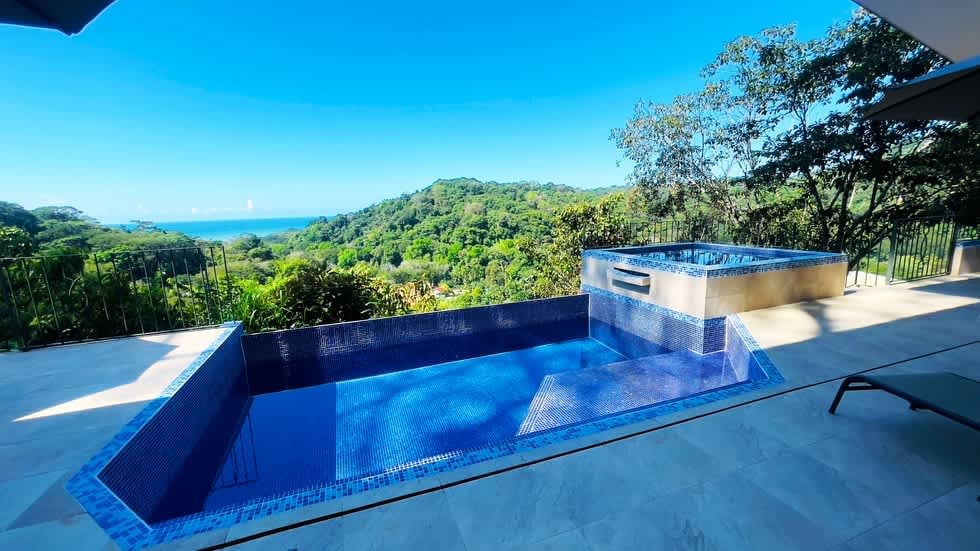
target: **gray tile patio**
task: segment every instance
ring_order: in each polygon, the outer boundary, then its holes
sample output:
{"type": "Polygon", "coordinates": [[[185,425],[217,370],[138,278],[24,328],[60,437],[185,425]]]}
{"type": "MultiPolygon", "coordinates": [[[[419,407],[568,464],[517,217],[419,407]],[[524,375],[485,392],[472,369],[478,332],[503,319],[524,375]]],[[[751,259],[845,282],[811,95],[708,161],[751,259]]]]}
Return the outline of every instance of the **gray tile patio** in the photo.
{"type": "Polygon", "coordinates": [[[48,348],[28,352],[0,354],[0,531],[0,549],[111,549],[116,547],[64,488],[64,483],[152,398],[157,396],[218,334],[218,330],[197,330],[48,348]]]}
{"type": "MultiPolygon", "coordinates": [[[[980,434],[927,412],[911,412],[902,400],[874,391],[846,396],[836,417],[826,412],[841,377],[858,371],[899,372],[951,371],[980,379],[980,278],[947,278],[882,289],[864,289],[838,298],[750,312],[741,317],[787,379],[784,385],[670,415],[630,430],[650,431],[551,459],[557,448],[525,454],[521,459],[539,462],[481,479],[458,483],[463,474],[449,473],[412,489],[432,489],[416,496],[238,544],[251,528],[242,526],[195,541],[200,546],[226,541],[235,548],[307,551],[322,549],[838,549],[974,549],[980,533],[980,434]]],[[[155,387],[209,341],[205,332],[189,332],[0,356],[0,411],[4,428],[0,440],[0,548],[113,548],[112,544],[59,486],[135,412],[155,387]]],[[[582,439],[581,444],[594,444],[630,432],[622,430],[582,439]]],[[[346,510],[366,502],[347,503],[346,510]]]]}

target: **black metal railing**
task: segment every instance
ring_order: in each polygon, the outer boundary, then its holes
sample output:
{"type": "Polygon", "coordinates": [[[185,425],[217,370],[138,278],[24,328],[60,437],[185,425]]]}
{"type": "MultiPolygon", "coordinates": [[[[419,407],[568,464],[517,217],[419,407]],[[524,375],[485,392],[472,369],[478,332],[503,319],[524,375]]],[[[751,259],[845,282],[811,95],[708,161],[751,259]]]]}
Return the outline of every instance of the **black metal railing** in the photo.
{"type": "Polygon", "coordinates": [[[980,221],[959,219],[952,216],[936,216],[899,220],[878,238],[869,253],[852,266],[847,276],[847,286],[877,286],[942,276],[949,274],[955,245],[957,241],[980,235],[980,221]]]}
{"type": "MultiPolygon", "coordinates": [[[[105,251],[96,253],[0,258],[0,350],[29,348],[45,345],[213,325],[233,318],[234,286],[229,276],[224,248],[220,245],[162,249],[105,251]]],[[[847,286],[876,286],[949,274],[956,240],[980,238],[980,220],[965,221],[949,216],[901,220],[882,233],[866,255],[854,260],[847,276],[847,286]]],[[[596,246],[621,246],[688,241],[739,243],[724,224],[701,220],[664,219],[629,223],[609,229],[596,246]]]]}
{"type": "Polygon", "coordinates": [[[212,325],[225,320],[233,293],[223,246],[199,246],[167,249],[123,250],[82,254],[0,258],[0,349],[21,349],[53,344],[212,325]]]}
{"type": "MultiPolygon", "coordinates": [[[[948,215],[899,220],[872,242],[872,246],[865,255],[858,256],[850,249],[859,249],[857,244],[843,247],[851,256],[851,265],[846,278],[846,286],[876,286],[941,276],[949,273],[955,243],[959,240],[980,238],[980,220],[967,220],[948,215]]],[[[786,245],[777,243],[742,243],[724,223],[700,220],[662,219],[653,221],[629,222],[618,240],[603,246],[621,246],[690,241],[699,241],[781,247],[786,245]]]]}
{"type": "Polygon", "coordinates": [[[663,219],[646,222],[635,221],[627,223],[624,233],[626,238],[621,245],[625,246],[664,243],[709,241],[719,243],[733,243],[734,241],[725,224],[718,222],[707,222],[700,220],[663,219]]]}

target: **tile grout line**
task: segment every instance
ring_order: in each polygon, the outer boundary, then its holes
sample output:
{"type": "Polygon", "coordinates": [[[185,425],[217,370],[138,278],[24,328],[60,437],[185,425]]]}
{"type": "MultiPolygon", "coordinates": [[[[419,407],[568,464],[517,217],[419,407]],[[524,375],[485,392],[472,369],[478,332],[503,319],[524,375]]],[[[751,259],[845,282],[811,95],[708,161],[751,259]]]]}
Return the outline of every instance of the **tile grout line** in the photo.
{"type": "Polygon", "coordinates": [[[887,519],[882,521],[855,535],[836,544],[836,546],[845,545],[866,534],[888,523],[892,522],[905,515],[915,511],[921,508],[969,485],[969,480],[937,496],[928,499],[918,504],[898,513],[887,519]]]}
{"type": "MultiPolygon", "coordinates": [[[[712,484],[725,478],[742,472],[748,469],[776,459],[791,450],[798,451],[802,448],[836,437],[832,434],[823,436],[817,439],[802,445],[793,447],[786,447],[771,457],[765,457],[730,469],[705,479],[682,486],[663,494],[652,496],[641,501],[641,505],[657,501],[678,493],[687,491],[702,486],[712,484]]],[[[587,526],[603,521],[611,515],[606,515],[599,519],[577,526],[580,530],[587,526]]],[[[803,513],[797,510],[792,505],[782,502],[785,506],[802,515],[803,513]]],[[[696,446],[695,442],[690,442],[685,436],[679,434],[679,437],[696,446]]],[[[612,515],[620,513],[620,511],[612,513],[612,515]]]]}

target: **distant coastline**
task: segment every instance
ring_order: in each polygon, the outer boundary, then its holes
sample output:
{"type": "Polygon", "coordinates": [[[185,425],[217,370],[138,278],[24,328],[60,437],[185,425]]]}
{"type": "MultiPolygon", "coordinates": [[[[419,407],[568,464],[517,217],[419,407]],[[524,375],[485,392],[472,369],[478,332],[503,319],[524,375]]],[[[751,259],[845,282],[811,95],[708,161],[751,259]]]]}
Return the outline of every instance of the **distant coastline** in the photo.
{"type": "MultiPolygon", "coordinates": [[[[261,237],[290,230],[297,230],[303,228],[318,217],[305,217],[271,218],[259,218],[224,220],[183,221],[173,222],[154,222],[155,226],[166,231],[179,232],[198,239],[228,241],[236,238],[245,233],[250,233],[261,237]]],[[[117,224],[112,226],[130,230],[134,228],[135,224],[117,224]]]]}

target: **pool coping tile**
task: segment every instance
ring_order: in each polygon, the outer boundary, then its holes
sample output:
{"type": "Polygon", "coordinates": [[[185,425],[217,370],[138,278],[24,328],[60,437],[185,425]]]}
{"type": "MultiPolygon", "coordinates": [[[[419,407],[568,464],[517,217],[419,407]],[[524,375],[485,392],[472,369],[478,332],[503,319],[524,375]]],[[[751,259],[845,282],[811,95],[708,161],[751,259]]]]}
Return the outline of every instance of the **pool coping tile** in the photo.
{"type": "Polygon", "coordinates": [[[606,249],[590,249],[582,252],[583,259],[590,258],[598,260],[684,275],[699,278],[710,278],[729,277],[781,270],[810,267],[836,263],[847,262],[847,256],[841,253],[819,252],[788,249],[778,249],[733,245],[723,245],[699,242],[678,242],[664,244],[606,249]],[[692,247],[705,250],[714,250],[722,252],[735,252],[751,254],[778,251],[789,255],[777,258],[730,265],[709,266],[675,261],[661,260],[630,254],[631,251],[667,251],[692,247]]]}

